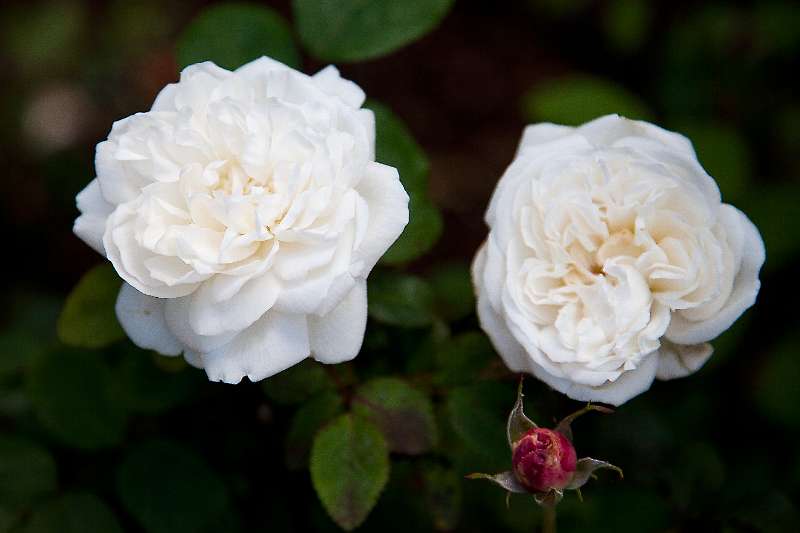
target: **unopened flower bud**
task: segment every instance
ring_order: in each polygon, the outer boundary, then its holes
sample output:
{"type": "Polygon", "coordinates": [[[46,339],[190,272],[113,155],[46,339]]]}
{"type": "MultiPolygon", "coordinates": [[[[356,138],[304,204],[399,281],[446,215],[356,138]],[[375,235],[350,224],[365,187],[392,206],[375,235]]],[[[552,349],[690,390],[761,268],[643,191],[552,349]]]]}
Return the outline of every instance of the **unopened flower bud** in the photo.
{"type": "Polygon", "coordinates": [[[527,489],[534,492],[546,492],[552,489],[564,489],[571,481],[577,466],[577,458],[575,449],[570,441],[562,434],[554,430],[542,428],[533,428],[528,431],[512,445],[512,458],[513,470],[519,482],[527,489]]]}

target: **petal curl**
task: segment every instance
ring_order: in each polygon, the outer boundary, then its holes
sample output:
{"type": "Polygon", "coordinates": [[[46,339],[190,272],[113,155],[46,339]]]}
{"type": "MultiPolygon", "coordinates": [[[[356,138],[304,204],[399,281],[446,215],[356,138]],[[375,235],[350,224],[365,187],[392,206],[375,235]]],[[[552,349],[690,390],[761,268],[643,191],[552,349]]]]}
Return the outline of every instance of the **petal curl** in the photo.
{"type": "Polygon", "coordinates": [[[310,344],[313,357],[318,361],[325,363],[339,363],[353,359],[358,355],[362,345],[367,321],[367,294],[366,281],[362,279],[357,282],[340,304],[323,316],[312,315],[308,317],[310,344]]]}
{"type": "Polygon", "coordinates": [[[310,77],[320,89],[327,93],[335,96],[339,98],[348,105],[354,108],[358,108],[364,103],[366,96],[363,90],[355,83],[349,80],[346,80],[341,77],[337,68],[333,65],[329,65],[310,77]]]}
{"type": "Polygon", "coordinates": [[[590,387],[577,384],[569,380],[555,377],[534,363],[533,374],[539,379],[558,391],[565,394],[574,400],[586,402],[598,402],[618,406],[649,389],[655,377],[658,365],[657,351],[644,357],[636,369],[627,371],[614,381],[597,387],[590,387]]]}
{"type": "Polygon", "coordinates": [[[517,154],[526,149],[564,137],[574,132],[575,128],[551,123],[537,123],[525,127],[518,149],[517,154]]]}
{"type": "Polygon", "coordinates": [[[477,313],[481,327],[487,334],[495,349],[500,355],[507,367],[514,372],[532,373],[533,363],[531,358],[522,346],[514,337],[502,318],[491,304],[492,300],[486,292],[500,287],[503,279],[498,279],[487,283],[481,281],[486,272],[487,243],[485,243],[478,252],[472,266],[473,285],[475,286],[477,294],[477,313]]]}
{"type": "Polygon", "coordinates": [[[248,281],[233,295],[223,300],[216,298],[213,285],[217,278],[209,280],[202,284],[199,289],[192,294],[189,309],[189,325],[199,335],[213,336],[235,331],[240,331],[250,326],[272,307],[281,292],[281,285],[275,276],[269,273],[265,273],[248,281]]]}
{"type": "Polygon", "coordinates": [[[269,377],[298,363],[310,355],[309,336],[306,316],[270,311],[228,343],[210,352],[202,354],[203,365],[210,380],[234,384],[238,383],[246,376],[253,382],[269,377]]]}
{"type": "Polygon", "coordinates": [[[99,253],[105,255],[105,250],[103,244],[103,235],[105,231],[106,221],[115,207],[106,201],[102,194],[99,182],[95,177],[77,196],[76,200],[77,206],[81,214],[74,222],[73,231],[80,238],[99,253]]]}
{"type": "Polygon", "coordinates": [[[760,288],[759,272],[765,260],[765,250],[763,241],[756,227],[741,211],[731,206],[725,206],[728,210],[732,210],[736,216],[732,217],[727,231],[739,233],[742,240],[741,263],[734,280],[733,290],[726,303],[715,316],[703,321],[689,321],[680,312],[674,313],[665,337],[676,344],[699,344],[713,339],[729,328],[743,312],[754,304],[760,288]]]}
{"type": "Polygon", "coordinates": [[[656,377],[660,380],[668,380],[687,376],[699,370],[711,356],[713,353],[713,347],[707,343],[692,345],[681,345],[672,343],[666,340],[662,340],[662,344],[658,352],[658,356],[659,362],[656,377]]]}
{"type": "Polygon", "coordinates": [[[121,325],[126,334],[137,346],[146,349],[154,350],[163,355],[177,356],[183,351],[184,346],[172,333],[167,326],[164,314],[164,306],[165,300],[146,295],[140,292],[127,283],[123,283],[118,296],[115,307],[116,314],[121,325]]]}
{"type": "Polygon", "coordinates": [[[407,224],[409,219],[408,203],[409,197],[400,181],[397,169],[380,163],[370,162],[367,166],[364,176],[358,185],[356,190],[367,203],[369,220],[363,240],[355,253],[356,259],[363,261],[362,275],[366,276],[382,256],[400,235],[407,224]]]}
{"type": "Polygon", "coordinates": [[[190,324],[191,295],[186,297],[164,299],[164,314],[167,325],[172,334],[189,349],[199,353],[210,352],[228,343],[236,336],[236,332],[229,332],[213,336],[201,335],[194,331],[190,324]]]}

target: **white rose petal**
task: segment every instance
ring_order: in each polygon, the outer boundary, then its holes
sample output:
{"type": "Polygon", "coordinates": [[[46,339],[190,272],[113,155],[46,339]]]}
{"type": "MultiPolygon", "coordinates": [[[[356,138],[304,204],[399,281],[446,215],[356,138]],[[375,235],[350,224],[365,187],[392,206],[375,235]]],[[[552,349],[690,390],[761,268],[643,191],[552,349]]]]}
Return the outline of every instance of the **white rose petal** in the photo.
{"type": "Polygon", "coordinates": [[[234,383],[246,376],[253,380],[266,378],[310,356],[329,364],[353,359],[361,348],[366,320],[366,278],[377,261],[402,232],[408,221],[408,198],[395,169],[375,162],[375,126],[373,112],[361,108],[366,95],[354,82],[343,79],[332,65],[310,77],[264,56],[232,72],[207,62],[185,68],[178,82],[163,88],[150,110],[115,122],[108,139],[97,145],[96,178],[76,197],[81,214],[75,222],[75,233],[110,260],[125,282],[118,298],[117,313],[125,331],[137,345],[171,355],[182,353],[189,363],[206,369],[210,379],[234,383]]]}
{"type": "Polygon", "coordinates": [[[574,399],[619,404],[648,389],[654,378],[667,379],[685,376],[699,369],[712,354],[709,342],[725,330],[755,301],[759,288],[758,273],[765,259],[763,242],[756,228],[739,210],[722,203],[717,185],[700,165],[687,138],[646,123],[609,115],[575,128],[548,124],[530,125],[524,132],[516,157],[498,183],[486,214],[489,236],[472,263],[479,321],[510,369],[531,374],[574,399]]]}

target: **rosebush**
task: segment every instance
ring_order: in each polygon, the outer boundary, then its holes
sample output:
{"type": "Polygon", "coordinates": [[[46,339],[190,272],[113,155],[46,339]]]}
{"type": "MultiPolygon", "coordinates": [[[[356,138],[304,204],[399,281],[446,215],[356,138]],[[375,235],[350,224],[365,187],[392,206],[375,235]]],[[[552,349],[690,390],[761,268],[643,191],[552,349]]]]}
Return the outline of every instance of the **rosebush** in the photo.
{"type": "MultiPolygon", "coordinates": [[[[184,533],[278,531],[536,531],[543,520],[535,493],[565,483],[552,460],[562,454],[551,439],[531,439],[514,464],[505,424],[518,379],[481,327],[469,265],[488,233],[482,215],[527,123],[579,126],[610,113],[663,125],[663,153],[696,169],[659,193],[675,215],[696,222],[678,241],[703,244],[685,265],[714,281],[736,270],[730,228],[712,224],[730,214],[696,166],[683,134],[726,202],[737,206],[758,227],[767,252],[757,303],[713,341],[714,354],[688,379],[658,382],[610,415],[576,420],[574,448],[624,468],[625,480],[608,470],[576,492],[567,490],[558,506],[558,530],[634,532],[692,531],[779,532],[797,529],[800,467],[792,453],[800,423],[796,318],[792,315],[798,254],[798,109],[792,76],[799,51],[796,5],[788,0],[696,4],[675,17],[675,2],[638,0],[486,2],[358,0],[89,2],[57,0],[4,5],[0,12],[4,77],[0,92],[6,187],[0,199],[8,270],[0,324],[0,533],[184,533]],[[285,165],[268,181],[248,156],[264,156],[275,125],[285,135],[268,150],[286,163],[318,166],[300,195],[328,201],[316,223],[337,211],[341,224],[325,235],[303,233],[304,254],[278,270],[279,254],[299,247],[275,218],[255,240],[224,241],[253,266],[267,247],[276,253],[253,286],[220,253],[225,235],[253,236],[250,213],[269,195],[295,215],[293,230],[319,205],[254,187],[250,179],[286,184],[285,165]],[[394,167],[408,200],[408,225],[370,271],[350,238],[352,228],[367,230],[388,211],[356,209],[368,168],[394,167]],[[350,361],[326,365],[313,326],[346,290],[349,276],[369,297],[329,334],[325,348],[350,361]],[[470,472],[509,472],[516,465],[535,486],[505,499],[491,484],[464,480],[470,472]],[[299,306],[291,325],[309,328],[308,344],[291,328],[268,322],[286,302],[299,306]],[[75,197],[95,176],[100,179],[80,196],[79,231],[117,265],[74,236],[75,197]],[[229,300],[204,299],[221,280],[233,281],[229,300]],[[315,179],[336,174],[341,188],[329,196],[315,179]],[[183,169],[189,188],[163,195],[183,169]]],[[[706,343],[668,337],[674,325],[706,305],[671,310],[664,335],[636,327],[663,294],[648,282],[635,303],[592,315],[606,322],[631,312],[605,339],[587,335],[578,314],[565,311],[559,325],[576,352],[558,344],[539,358],[606,353],[619,381],[666,361],[701,364],[708,353],[706,343]]],[[[525,379],[525,411],[545,428],[584,406],[539,380],[525,379]]],[[[539,202],[549,212],[580,213],[573,182],[559,190],[559,203],[539,202]]],[[[519,360],[536,368],[527,349],[539,334],[515,339],[519,360]]],[[[577,487],[590,472],[578,461],[567,489],[577,487]]],[[[705,298],[699,290],[671,300],[695,305],[705,298]]],[[[721,301],[728,282],[701,284],[721,301]]],[[[586,367],[569,366],[570,377],[598,379],[586,367]]],[[[478,293],[481,310],[500,283],[478,293]]],[[[503,203],[496,220],[515,215],[514,205],[503,203]]],[[[627,268],[624,284],[648,271],[627,268]]],[[[631,263],[607,260],[614,274],[631,263]]],[[[564,361],[550,367],[567,375],[564,361]]]]}

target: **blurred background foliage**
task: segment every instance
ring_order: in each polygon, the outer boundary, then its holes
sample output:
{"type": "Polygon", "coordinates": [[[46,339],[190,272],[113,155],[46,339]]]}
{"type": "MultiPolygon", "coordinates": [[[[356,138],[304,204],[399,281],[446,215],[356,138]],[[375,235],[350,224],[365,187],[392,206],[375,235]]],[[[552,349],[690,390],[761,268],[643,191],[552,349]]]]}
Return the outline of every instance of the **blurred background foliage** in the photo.
{"type": "MultiPolygon", "coordinates": [[[[575,424],[578,454],[601,457],[625,468],[624,482],[607,476],[585,487],[583,503],[569,496],[559,508],[560,531],[668,532],[683,531],[765,532],[797,530],[800,483],[800,342],[796,275],[800,258],[800,104],[795,76],[800,45],[800,5],[790,0],[711,2],[623,0],[409,1],[301,0],[258,3],[46,0],[3,4],[1,15],[0,147],[7,186],[0,198],[6,262],[0,337],[0,532],[93,532],[328,531],[359,526],[364,531],[534,531],[541,517],[529,498],[514,496],[507,511],[502,492],[487,484],[463,481],[465,472],[505,470],[509,461],[502,423],[514,399],[514,381],[477,327],[467,265],[486,232],[481,218],[491,190],[513,155],[522,127],[533,120],[577,124],[610,111],[653,121],[691,136],[702,162],[719,183],[725,199],[743,209],[761,229],[768,251],[759,303],[716,342],[716,355],[694,378],[658,384],[610,416],[588,416],[575,424]],[[233,386],[212,383],[180,360],[143,352],[126,340],[111,310],[120,283],[110,267],[71,234],[75,195],[93,176],[93,146],[106,136],[112,121],[148,108],[156,92],[187,64],[209,58],[231,69],[264,53],[310,73],[332,61],[367,91],[378,121],[377,159],[396,166],[411,197],[411,223],[370,279],[370,321],[362,354],[354,363],[330,368],[307,362],[262,383],[233,386]]],[[[576,408],[577,404],[528,379],[528,412],[545,426],[576,408]]]]}

